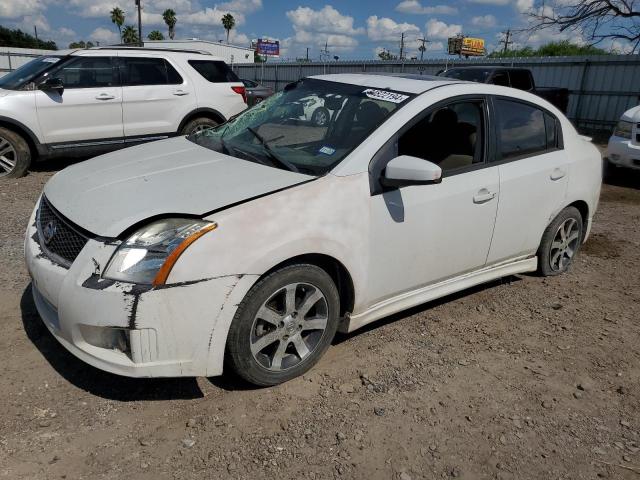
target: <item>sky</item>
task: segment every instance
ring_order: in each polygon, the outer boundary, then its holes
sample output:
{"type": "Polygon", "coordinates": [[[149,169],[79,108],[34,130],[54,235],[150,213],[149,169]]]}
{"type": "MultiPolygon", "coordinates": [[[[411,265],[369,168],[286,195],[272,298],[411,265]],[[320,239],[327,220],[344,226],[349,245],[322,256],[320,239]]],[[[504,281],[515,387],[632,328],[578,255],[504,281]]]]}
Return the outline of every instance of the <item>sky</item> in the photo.
{"type": "MultiPolygon", "coordinates": [[[[231,31],[230,43],[248,47],[252,39],[267,38],[280,40],[282,60],[304,57],[308,47],[310,59],[318,59],[326,43],[330,58],[337,56],[341,59],[377,59],[377,53],[385,49],[398,56],[401,36],[405,33],[405,50],[407,58],[418,55],[419,38],[427,38],[425,58],[446,56],[447,37],[461,33],[485,39],[488,52],[500,47],[499,42],[507,29],[519,31],[525,30],[530,20],[527,13],[539,7],[535,0],[456,0],[452,1],[406,0],[357,0],[343,1],[304,0],[296,1],[274,0],[231,0],[224,2],[201,0],[143,0],[143,33],[158,29],[167,37],[167,28],[160,13],[171,7],[177,15],[176,39],[197,38],[216,41],[227,38],[220,19],[227,12],[236,18],[236,27],[231,31]]],[[[110,20],[109,11],[117,5],[126,13],[126,24],[137,25],[137,16],[133,0],[0,0],[0,25],[32,33],[35,24],[40,38],[55,41],[59,48],[66,48],[70,42],[80,40],[98,42],[102,45],[118,42],[117,28],[110,20]]],[[[575,43],[585,43],[579,33],[545,30],[537,33],[520,32],[514,35],[515,46],[529,45],[535,47],[553,40],[567,39],[575,43]]],[[[607,49],[625,50],[626,45],[617,42],[603,45],[607,49]]],[[[553,0],[547,0],[545,8],[553,8],[553,0]]],[[[560,5],[567,0],[555,0],[560,5]]]]}

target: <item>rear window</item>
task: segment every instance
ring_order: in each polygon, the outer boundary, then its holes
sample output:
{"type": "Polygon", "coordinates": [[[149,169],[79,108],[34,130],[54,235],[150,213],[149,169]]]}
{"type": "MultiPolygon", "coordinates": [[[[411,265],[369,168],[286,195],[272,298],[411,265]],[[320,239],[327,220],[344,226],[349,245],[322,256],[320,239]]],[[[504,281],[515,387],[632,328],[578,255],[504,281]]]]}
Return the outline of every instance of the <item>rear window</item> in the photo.
{"type": "Polygon", "coordinates": [[[513,70],[509,72],[511,80],[511,86],[514,88],[526,91],[532,90],[532,82],[530,72],[526,70],[513,70]]]}
{"type": "Polygon", "coordinates": [[[212,83],[219,83],[238,82],[240,81],[236,74],[227,66],[227,64],[221,61],[195,60],[191,60],[187,62],[203,77],[208,81],[212,83]]]}
{"type": "Polygon", "coordinates": [[[485,83],[491,74],[493,70],[489,69],[476,68],[464,69],[453,68],[439,74],[439,75],[444,77],[456,79],[466,81],[470,81],[480,83],[485,83]]]}

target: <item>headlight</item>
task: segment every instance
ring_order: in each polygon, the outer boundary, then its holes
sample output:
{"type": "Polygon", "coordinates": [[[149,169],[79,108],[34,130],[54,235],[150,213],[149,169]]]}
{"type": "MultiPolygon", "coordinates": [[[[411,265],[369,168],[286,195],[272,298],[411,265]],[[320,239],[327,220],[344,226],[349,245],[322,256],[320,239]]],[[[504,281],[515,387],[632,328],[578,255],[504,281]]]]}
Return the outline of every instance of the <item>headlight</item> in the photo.
{"type": "Polygon", "coordinates": [[[632,127],[634,123],[620,120],[618,123],[614,131],[614,136],[615,136],[627,139],[632,139],[632,127]]]}
{"type": "Polygon", "coordinates": [[[203,235],[217,227],[217,223],[184,218],[173,218],[156,221],[138,230],[119,246],[109,262],[104,273],[105,278],[126,282],[151,285],[164,285],[173,266],[179,257],[188,246],[203,235]]]}

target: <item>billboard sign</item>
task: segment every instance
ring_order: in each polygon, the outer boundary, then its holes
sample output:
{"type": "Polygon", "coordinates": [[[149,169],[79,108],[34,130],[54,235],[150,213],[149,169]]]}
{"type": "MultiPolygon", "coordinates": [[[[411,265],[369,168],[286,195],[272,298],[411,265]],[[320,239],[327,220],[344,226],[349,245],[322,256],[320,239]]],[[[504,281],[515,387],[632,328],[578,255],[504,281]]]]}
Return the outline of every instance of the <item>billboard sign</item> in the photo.
{"type": "Polygon", "coordinates": [[[448,52],[450,55],[477,56],[481,56],[485,55],[485,48],[484,39],[468,37],[462,37],[453,37],[448,39],[448,52]]]}
{"type": "Polygon", "coordinates": [[[279,41],[275,41],[266,39],[258,39],[256,45],[256,52],[260,55],[266,56],[270,56],[279,57],[279,41]]]}

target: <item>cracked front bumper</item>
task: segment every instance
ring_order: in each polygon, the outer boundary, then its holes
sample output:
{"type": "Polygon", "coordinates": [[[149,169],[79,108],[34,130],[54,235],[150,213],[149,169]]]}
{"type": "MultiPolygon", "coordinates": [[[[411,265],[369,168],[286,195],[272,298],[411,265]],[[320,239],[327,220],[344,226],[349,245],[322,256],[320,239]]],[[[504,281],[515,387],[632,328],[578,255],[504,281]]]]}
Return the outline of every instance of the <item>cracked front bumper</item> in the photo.
{"type": "Polygon", "coordinates": [[[143,377],[209,376],[222,374],[226,335],[237,306],[255,280],[255,276],[242,275],[221,277],[155,288],[99,279],[95,272],[96,266],[105,266],[117,246],[90,240],[68,270],[52,262],[41,250],[32,216],[25,240],[25,258],[31,278],[34,301],[41,318],[54,337],[75,356],[94,367],[120,375],[143,377]]]}

